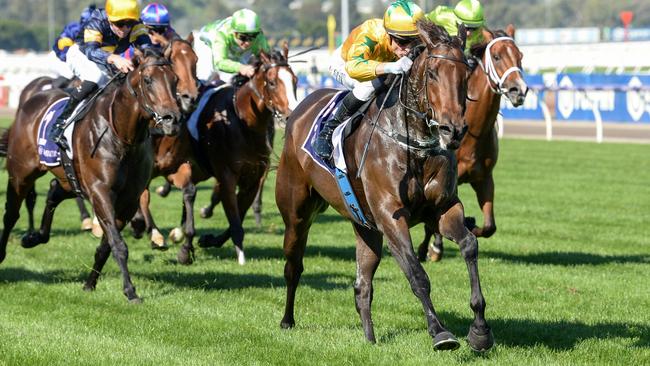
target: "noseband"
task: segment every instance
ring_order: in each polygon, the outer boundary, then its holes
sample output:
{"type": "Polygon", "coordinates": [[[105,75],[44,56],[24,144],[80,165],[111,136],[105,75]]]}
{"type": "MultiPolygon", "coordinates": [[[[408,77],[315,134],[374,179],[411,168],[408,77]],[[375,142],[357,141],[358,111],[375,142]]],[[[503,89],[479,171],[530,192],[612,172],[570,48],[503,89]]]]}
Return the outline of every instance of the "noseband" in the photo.
{"type": "MultiPolygon", "coordinates": [[[[249,81],[249,85],[253,92],[261,102],[265,104],[268,109],[272,112],[274,118],[278,119],[282,117],[281,113],[277,109],[273,103],[273,99],[269,97],[265,98],[265,94],[260,92],[257,88],[256,84],[252,79],[249,81]]],[[[263,74],[266,75],[267,71],[273,68],[280,67],[288,67],[291,71],[291,66],[286,61],[278,63],[264,64],[261,66],[263,74]]],[[[270,94],[267,89],[268,83],[265,76],[264,79],[264,90],[266,94],[270,94]]]]}
{"type": "Polygon", "coordinates": [[[485,65],[479,57],[477,59],[483,71],[488,79],[488,84],[493,92],[498,95],[502,95],[508,92],[508,90],[503,88],[503,84],[508,76],[512,73],[519,72],[523,78],[523,70],[517,66],[512,66],[505,71],[502,76],[499,76],[491,57],[491,47],[496,43],[500,41],[510,41],[515,42],[513,38],[509,37],[497,37],[488,43],[485,50],[485,65]]]}
{"type": "MultiPolygon", "coordinates": [[[[151,117],[155,123],[155,127],[162,125],[164,119],[156,112],[151,108],[149,103],[147,102],[142,84],[142,70],[148,67],[172,65],[166,58],[159,58],[151,62],[143,64],[139,66],[138,71],[140,75],[140,79],[138,83],[138,87],[141,95],[143,96],[141,101],[142,107],[151,117]]],[[[137,99],[138,97],[136,92],[133,88],[131,84],[131,77],[132,73],[128,73],[126,79],[127,87],[131,95],[137,99]]]]}

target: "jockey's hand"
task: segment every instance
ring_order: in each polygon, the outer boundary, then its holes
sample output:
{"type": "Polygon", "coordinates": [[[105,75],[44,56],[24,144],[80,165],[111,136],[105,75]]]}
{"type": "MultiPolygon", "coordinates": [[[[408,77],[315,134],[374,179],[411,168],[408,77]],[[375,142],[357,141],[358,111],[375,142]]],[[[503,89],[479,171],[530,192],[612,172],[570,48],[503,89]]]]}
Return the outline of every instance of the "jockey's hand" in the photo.
{"type": "Polygon", "coordinates": [[[413,62],[408,56],[404,56],[397,61],[383,64],[383,69],[385,73],[395,74],[399,74],[407,72],[412,67],[413,62]]]}
{"type": "Polygon", "coordinates": [[[115,54],[111,54],[107,59],[108,63],[113,65],[120,71],[124,73],[128,73],[128,72],[133,70],[135,68],[134,67],[131,61],[126,59],[125,58],[115,54]]]}
{"type": "Polygon", "coordinates": [[[240,70],[239,68],[239,73],[242,75],[250,78],[254,76],[255,72],[255,68],[253,66],[249,65],[241,65],[240,70]]]}

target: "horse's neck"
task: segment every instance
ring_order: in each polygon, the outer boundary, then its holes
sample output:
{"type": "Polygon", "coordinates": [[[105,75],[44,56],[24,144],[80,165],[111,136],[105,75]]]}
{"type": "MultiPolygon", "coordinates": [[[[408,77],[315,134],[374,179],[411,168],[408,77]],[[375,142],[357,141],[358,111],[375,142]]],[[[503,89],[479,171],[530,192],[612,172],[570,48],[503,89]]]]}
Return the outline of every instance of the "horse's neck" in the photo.
{"type": "MultiPolygon", "coordinates": [[[[468,84],[468,97],[475,101],[469,102],[475,105],[471,110],[472,116],[467,120],[468,126],[468,133],[472,136],[479,137],[484,136],[488,136],[490,131],[494,130],[494,125],[500,106],[501,96],[495,93],[491,87],[489,78],[482,66],[477,66],[471,75],[468,84]]],[[[485,53],[480,58],[485,66],[485,53]]]]}
{"type": "Polygon", "coordinates": [[[236,91],[235,102],[234,108],[239,118],[248,128],[261,134],[265,134],[267,130],[267,125],[272,122],[272,114],[260,96],[264,94],[254,86],[254,79],[251,79],[236,91]]]}
{"type": "Polygon", "coordinates": [[[121,142],[128,144],[132,144],[142,140],[146,134],[148,128],[148,124],[144,122],[145,118],[142,114],[139,101],[137,97],[131,94],[127,85],[129,79],[127,78],[122,85],[115,90],[110,108],[108,122],[110,127],[121,142]]]}

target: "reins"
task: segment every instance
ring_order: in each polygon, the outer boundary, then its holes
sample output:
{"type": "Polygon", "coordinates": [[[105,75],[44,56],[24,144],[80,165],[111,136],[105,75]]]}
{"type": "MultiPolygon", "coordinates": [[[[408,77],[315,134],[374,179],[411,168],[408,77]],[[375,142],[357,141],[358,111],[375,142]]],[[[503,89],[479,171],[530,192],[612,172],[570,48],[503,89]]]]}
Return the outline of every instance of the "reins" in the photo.
{"type": "MultiPolygon", "coordinates": [[[[157,127],[163,123],[163,117],[161,116],[151,108],[145,97],[145,93],[142,84],[142,78],[141,76],[138,83],[138,87],[142,96],[142,107],[151,117],[155,121],[154,128],[157,127]]],[[[138,69],[140,74],[142,73],[142,69],[149,67],[158,66],[162,66],[171,65],[171,62],[164,58],[159,58],[151,62],[141,65],[138,69]]],[[[131,77],[132,73],[128,73],[126,79],[127,87],[130,93],[133,97],[137,98],[137,93],[133,88],[131,84],[131,77]]]]}

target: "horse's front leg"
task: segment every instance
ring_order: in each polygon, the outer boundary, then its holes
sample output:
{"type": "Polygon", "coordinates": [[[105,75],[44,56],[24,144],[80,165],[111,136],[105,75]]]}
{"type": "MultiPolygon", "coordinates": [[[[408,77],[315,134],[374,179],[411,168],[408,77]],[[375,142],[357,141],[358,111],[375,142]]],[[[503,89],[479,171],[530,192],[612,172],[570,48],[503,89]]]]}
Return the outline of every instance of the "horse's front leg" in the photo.
{"type": "MultiPolygon", "coordinates": [[[[183,164],[176,174],[173,177],[174,185],[182,189],[183,201],[182,233],[186,239],[177,256],[178,263],[190,265],[194,259],[194,248],[192,242],[195,235],[195,230],[193,210],[196,194],[196,187],[192,181],[192,172],[190,164],[183,164]]],[[[175,228],[172,231],[174,241],[180,241],[181,236],[176,233],[179,229],[175,228]]]]}
{"type": "Polygon", "coordinates": [[[142,220],[144,220],[144,229],[150,236],[150,244],[152,249],[157,250],[166,250],[170,247],[168,247],[164,237],[159,230],[156,225],[149,208],[150,204],[150,194],[148,186],[143,191],[139,199],[139,212],[142,217],[142,220]]]}
{"type": "Polygon", "coordinates": [[[456,338],[451,332],[447,331],[437,316],[430,297],[430,282],[427,274],[418,259],[413,249],[408,225],[404,216],[399,214],[400,209],[396,208],[395,210],[391,210],[389,214],[382,216],[378,216],[378,225],[382,230],[388,242],[388,246],[401,269],[405,274],[413,292],[417,297],[421,301],[427,321],[429,334],[433,337],[434,349],[439,350],[454,350],[458,348],[460,344],[456,338]],[[395,218],[392,217],[399,215],[399,217],[395,218]]]}
{"type": "Polygon", "coordinates": [[[443,254],[442,237],[437,233],[432,225],[427,223],[424,227],[425,234],[422,242],[418,248],[418,259],[422,262],[426,261],[427,257],[434,262],[441,261],[443,254]],[[434,237],[434,241],[435,242],[431,243],[431,238],[434,237]]]}
{"type": "Polygon", "coordinates": [[[471,185],[476,193],[479,206],[483,214],[483,227],[475,227],[471,228],[474,235],[478,237],[489,237],[496,232],[496,226],[493,209],[494,195],[494,181],[491,173],[483,181],[477,182],[472,182],[471,185]]]}
{"type": "Polygon", "coordinates": [[[74,193],[65,190],[57,179],[52,179],[50,182],[50,188],[48,192],[46,203],[42,218],[40,230],[38,232],[34,231],[27,233],[22,239],[21,245],[25,248],[32,248],[40,244],[47,243],[49,240],[54,213],[57,206],[65,199],[74,197],[74,193]]]}
{"type": "MultiPolygon", "coordinates": [[[[123,292],[127,298],[131,303],[140,303],[141,299],[137,296],[135,287],[133,286],[128,269],[127,263],[128,259],[128,249],[124,240],[119,230],[124,226],[124,222],[116,220],[114,204],[110,199],[110,195],[107,188],[101,190],[96,187],[95,193],[92,197],[92,202],[96,215],[103,230],[105,238],[101,239],[107,241],[113,255],[119,267],[123,277],[123,292]]],[[[102,268],[99,262],[103,258],[96,253],[95,259],[96,261],[95,266],[102,268]]],[[[89,278],[98,274],[93,271],[89,278]]]]}
{"type": "Polygon", "coordinates": [[[360,316],[365,335],[368,341],[374,343],[376,342],[371,314],[371,308],[373,297],[373,287],[372,283],[374,275],[381,259],[382,235],[378,232],[355,224],[354,227],[357,241],[356,248],[357,277],[354,285],[355,301],[356,309],[360,316]]]}
{"type": "Polygon", "coordinates": [[[475,236],[465,227],[464,220],[464,210],[461,202],[457,200],[451,207],[441,215],[439,223],[439,229],[441,234],[457,243],[464,258],[468,269],[471,288],[471,293],[470,306],[474,313],[474,319],[473,323],[470,327],[468,337],[468,342],[471,348],[476,351],[487,351],[493,346],[494,342],[492,333],[485,319],[484,314],[486,304],[481,289],[478,268],[478,242],[475,236]]]}

